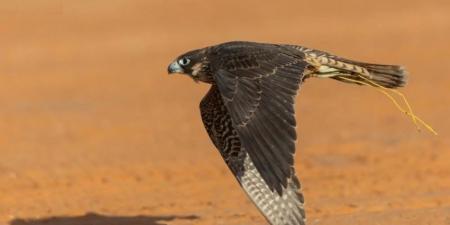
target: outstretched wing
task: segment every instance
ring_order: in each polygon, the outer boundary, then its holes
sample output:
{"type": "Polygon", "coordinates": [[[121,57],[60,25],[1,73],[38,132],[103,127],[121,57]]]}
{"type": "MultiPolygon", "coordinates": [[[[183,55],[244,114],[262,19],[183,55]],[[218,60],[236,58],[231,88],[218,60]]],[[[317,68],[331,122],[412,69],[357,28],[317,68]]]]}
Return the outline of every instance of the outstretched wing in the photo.
{"type": "Polygon", "coordinates": [[[307,64],[304,60],[303,55],[297,51],[293,51],[283,46],[262,44],[250,45],[245,43],[240,47],[235,45],[231,48],[220,49],[220,57],[223,63],[215,67],[217,73],[213,75],[215,81],[242,144],[248,153],[255,166],[270,189],[281,194],[283,189],[287,187],[289,179],[293,178],[294,164],[293,155],[295,151],[296,131],[295,132],[296,122],[294,112],[294,102],[297,91],[302,80],[302,75],[307,64]]]}
{"type": "Polygon", "coordinates": [[[292,167],[290,180],[288,179],[286,187],[282,189],[281,193],[272,191],[269,186],[262,177],[261,172],[256,168],[252,159],[242,144],[237,131],[234,126],[230,115],[226,107],[223,103],[222,97],[218,90],[217,86],[213,85],[208,93],[203,99],[200,105],[202,118],[206,129],[211,139],[223,157],[226,163],[235,176],[242,187],[250,198],[255,204],[269,222],[273,225],[305,225],[305,215],[303,207],[303,197],[300,191],[300,184],[295,176],[295,173],[292,167]]]}

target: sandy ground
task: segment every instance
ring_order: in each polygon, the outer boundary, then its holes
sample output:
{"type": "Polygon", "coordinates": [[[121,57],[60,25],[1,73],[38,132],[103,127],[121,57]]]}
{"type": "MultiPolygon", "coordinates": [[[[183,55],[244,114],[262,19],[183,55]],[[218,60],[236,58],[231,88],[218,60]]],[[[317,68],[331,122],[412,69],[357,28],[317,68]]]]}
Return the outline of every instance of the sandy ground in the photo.
{"type": "Polygon", "coordinates": [[[231,40],[247,40],[299,44],[329,51],[349,58],[378,63],[392,63],[406,65],[410,73],[409,85],[402,90],[409,98],[417,114],[434,126],[440,136],[417,132],[411,122],[382,95],[370,88],[349,85],[330,80],[307,80],[297,100],[299,143],[296,158],[296,167],[303,184],[309,224],[318,225],[450,224],[450,96],[448,92],[450,87],[450,1],[356,1],[279,1],[268,4],[261,1],[143,1],[81,1],[36,0],[32,1],[0,1],[0,224],[19,225],[161,225],[216,224],[230,225],[267,224],[242,192],[207,137],[200,119],[198,105],[209,85],[195,83],[183,76],[167,76],[166,67],[173,58],[187,50],[231,40]]]}

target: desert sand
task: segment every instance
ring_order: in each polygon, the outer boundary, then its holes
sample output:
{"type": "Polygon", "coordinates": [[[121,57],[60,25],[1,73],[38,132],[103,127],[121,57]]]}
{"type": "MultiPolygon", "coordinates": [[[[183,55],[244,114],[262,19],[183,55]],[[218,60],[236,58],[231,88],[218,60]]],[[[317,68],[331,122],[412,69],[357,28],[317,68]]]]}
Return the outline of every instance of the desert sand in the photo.
{"type": "Polygon", "coordinates": [[[91,1],[35,0],[31,1],[1,1],[0,9],[0,225],[189,225],[233,225],[266,224],[264,219],[240,189],[207,136],[200,118],[198,104],[209,87],[205,84],[197,84],[184,75],[167,76],[167,65],[177,56],[185,51],[227,41],[238,40],[297,44],[328,51],[344,57],[368,62],[405,65],[409,72],[409,84],[400,90],[406,94],[416,114],[433,126],[440,135],[435,136],[423,130],[418,132],[412,122],[384,96],[372,88],[346,84],[326,79],[308,79],[301,88],[296,105],[299,137],[295,165],[305,193],[308,224],[313,225],[426,225],[450,225],[450,62],[450,4],[449,0],[413,1],[275,1],[225,1],[101,0],[91,1]]]}

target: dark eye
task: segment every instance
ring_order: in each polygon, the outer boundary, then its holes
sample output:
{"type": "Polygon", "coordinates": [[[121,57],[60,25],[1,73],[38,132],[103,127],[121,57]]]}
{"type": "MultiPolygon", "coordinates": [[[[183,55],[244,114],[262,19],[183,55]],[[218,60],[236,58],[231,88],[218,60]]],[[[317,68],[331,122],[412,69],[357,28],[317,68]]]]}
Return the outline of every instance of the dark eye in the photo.
{"type": "Polygon", "coordinates": [[[181,66],[185,66],[189,64],[190,63],[190,59],[185,57],[180,59],[179,58],[178,62],[181,66]]]}

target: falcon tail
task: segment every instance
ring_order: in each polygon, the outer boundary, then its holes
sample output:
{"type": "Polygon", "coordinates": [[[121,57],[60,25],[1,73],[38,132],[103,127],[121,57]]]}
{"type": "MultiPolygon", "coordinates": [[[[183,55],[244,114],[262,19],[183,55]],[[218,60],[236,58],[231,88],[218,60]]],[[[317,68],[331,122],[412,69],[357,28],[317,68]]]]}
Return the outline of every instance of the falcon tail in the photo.
{"type": "Polygon", "coordinates": [[[330,77],[340,81],[359,84],[367,83],[373,86],[381,86],[387,88],[395,88],[402,87],[406,84],[406,80],[407,76],[406,72],[402,66],[392,65],[388,65],[370,64],[364,63],[352,62],[352,64],[362,68],[363,74],[354,73],[353,71],[348,72],[344,70],[339,72],[340,74],[336,76],[330,77]],[[350,80],[355,80],[359,82],[356,82],[350,80]],[[344,79],[349,78],[351,79],[344,79]]]}
{"type": "Polygon", "coordinates": [[[241,174],[237,174],[237,178],[240,184],[246,193],[253,202],[269,222],[272,225],[305,225],[304,199],[300,189],[300,184],[294,173],[294,169],[292,167],[293,173],[293,177],[289,180],[286,188],[283,187],[281,196],[277,191],[272,191],[265,182],[247,154],[244,163],[245,171],[241,174]]]}
{"type": "MultiPolygon", "coordinates": [[[[374,86],[379,86],[387,88],[396,88],[404,86],[406,83],[407,74],[402,66],[394,65],[386,65],[366,63],[350,60],[315,50],[305,49],[300,48],[305,54],[305,59],[311,66],[311,74],[307,75],[307,77],[317,77],[321,78],[323,77],[330,78],[345,82],[358,84],[362,85],[362,84],[374,86]]],[[[296,47],[297,51],[300,47],[296,47]]]]}

